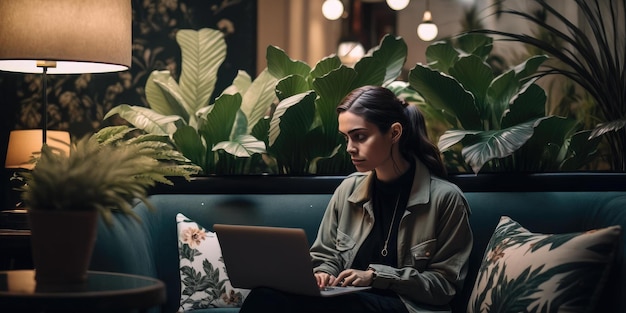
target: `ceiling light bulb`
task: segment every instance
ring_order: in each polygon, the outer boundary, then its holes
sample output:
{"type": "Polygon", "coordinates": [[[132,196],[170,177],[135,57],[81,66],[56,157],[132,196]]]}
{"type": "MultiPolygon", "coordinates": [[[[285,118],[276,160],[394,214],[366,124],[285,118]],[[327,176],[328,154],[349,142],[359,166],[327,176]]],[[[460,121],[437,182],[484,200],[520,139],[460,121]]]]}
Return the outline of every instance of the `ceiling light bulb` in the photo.
{"type": "Polygon", "coordinates": [[[346,41],[340,43],[337,53],[340,59],[343,64],[348,66],[353,67],[366,53],[363,45],[358,42],[354,41],[346,41]]]}
{"type": "Polygon", "coordinates": [[[398,11],[403,9],[407,7],[410,1],[411,0],[386,0],[387,5],[392,9],[398,11]]]}
{"type": "Polygon", "coordinates": [[[424,41],[431,41],[436,38],[438,33],[438,29],[436,25],[432,21],[432,16],[429,10],[425,11],[423,21],[418,25],[417,29],[417,33],[418,37],[424,41]]]}
{"type": "Polygon", "coordinates": [[[339,0],[327,0],[323,3],[322,8],[322,12],[325,18],[329,19],[330,20],[336,20],[341,17],[343,13],[344,7],[341,1],[339,0]]]}

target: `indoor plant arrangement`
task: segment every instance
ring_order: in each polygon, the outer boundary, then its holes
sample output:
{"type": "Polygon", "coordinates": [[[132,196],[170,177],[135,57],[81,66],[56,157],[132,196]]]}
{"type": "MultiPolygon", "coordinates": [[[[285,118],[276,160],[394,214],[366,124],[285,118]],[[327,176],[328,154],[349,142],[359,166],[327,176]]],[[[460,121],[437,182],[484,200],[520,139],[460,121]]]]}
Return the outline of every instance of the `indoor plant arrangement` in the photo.
{"type": "Polygon", "coordinates": [[[110,110],[105,118],[118,115],[143,132],[169,139],[170,143],[187,158],[202,168],[202,174],[276,174],[299,175],[348,174],[354,170],[343,147],[344,142],[337,130],[335,106],[350,90],[367,84],[387,86],[407,101],[419,106],[427,115],[427,123],[440,122],[448,128],[447,133],[438,140],[450,172],[469,171],[502,171],[531,172],[577,170],[594,156],[599,139],[588,139],[590,133],[573,119],[547,114],[545,109],[546,93],[536,82],[537,69],[548,59],[546,55],[533,55],[520,64],[501,73],[486,62],[492,50],[493,39],[484,35],[468,34],[449,41],[433,43],[427,50],[428,65],[419,64],[409,73],[409,83],[397,81],[406,60],[407,47],[402,38],[387,35],[352,67],[344,66],[336,55],[325,57],[312,67],[302,61],[294,60],[278,47],[269,46],[266,53],[267,67],[254,81],[242,71],[220,95],[213,95],[218,66],[225,57],[223,35],[217,30],[203,29],[198,31],[181,29],[176,36],[182,52],[182,72],[177,82],[169,71],[154,71],[146,83],[146,95],[150,108],[123,104],[110,110]]]}
{"type": "Polygon", "coordinates": [[[102,144],[94,137],[84,137],[71,145],[69,154],[44,144],[33,171],[22,173],[25,182],[20,191],[27,209],[31,230],[31,241],[37,284],[78,283],[85,281],[96,234],[98,217],[102,216],[108,222],[113,211],[120,211],[134,216],[132,208],[138,199],[149,205],[147,198],[147,189],[159,181],[169,181],[158,169],[160,162],[152,156],[152,152],[134,144],[119,145],[102,144]]]}
{"type": "Polygon", "coordinates": [[[152,72],[146,82],[145,91],[149,108],[141,106],[124,104],[115,107],[106,114],[105,119],[118,115],[138,129],[148,134],[166,137],[172,145],[194,164],[201,166],[203,174],[216,174],[221,169],[231,169],[230,174],[245,172],[257,162],[265,151],[265,144],[250,134],[257,123],[262,123],[273,102],[276,79],[267,72],[263,72],[253,81],[246,72],[240,70],[229,88],[218,95],[214,95],[220,65],[224,62],[226,55],[226,45],[223,33],[218,30],[205,28],[196,31],[187,29],[179,30],[176,34],[176,40],[181,49],[181,73],[177,81],[168,70],[152,72]]]}
{"type": "MultiPolygon", "coordinates": [[[[546,93],[537,83],[536,71],[548,57],[544,55],[535,55],[498,75],[486,61],[492,49],[493,39],[485,35],[467,34],[456,37],[455,41],[437,42],[429,46],[426,52],[428,64],[418,64],[409,72],[409,85],[421,95],[432,108],[430,118],[437,118],[450,126],[438,139],[438,146],[443,153],[448,167],[457,166],[464,170],[491,172],[537,172],[575,170],[586,164],[596,151],[599,139],[588,139],[592,131],[586,130],[574,119],[546,114],[546,93]]],[[[454,167],[450,172],[460,170],[454,167]]]]}
{"type": "Polygon", "coordinates": [[[210,29],[177,31],[176,37],[182,51],[182,71],[177,81],[169,71],[153,71],[146,84],[146,98],[150,108],[123,104],[115,107],[106,114],[105,119],[118,115],[138,129],[153,135],[168,136],[173,146],[187,158],[201,167],[203,175],[220,174],[317,174],[324,173],[345,174],[354,170],[342,147],[343,141],[337,130],[335,106],[351,89],[367,84],[388,85],[401,74],[407,51],[405,42],[399,37],[387,36],[352,68],[343,65],[335,54],[321,60],[313,67],[301,61],[293,60],[280,48],[273,46],[267,48],[268,67],[253,80],[241,70],[228,88],[218,95],[214,95],[217,71],[225,56],[225,45],[222,32],[210,29]],[[320,165],[332,158],[326,167],[320,165]]]}

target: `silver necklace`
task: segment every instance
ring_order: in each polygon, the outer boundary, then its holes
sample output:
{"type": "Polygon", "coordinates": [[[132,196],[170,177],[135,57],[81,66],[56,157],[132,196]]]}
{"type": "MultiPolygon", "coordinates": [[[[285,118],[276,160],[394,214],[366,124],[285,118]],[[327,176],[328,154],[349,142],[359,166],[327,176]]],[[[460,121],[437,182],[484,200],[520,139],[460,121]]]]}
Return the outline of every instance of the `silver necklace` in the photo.
{"type": "Polygon", "coordinates": [[[385,257],[388,255],[388,248],[387,250],[388,245],[388,241],[389,241],[392,230],[394,224],[395,218],[397,211],[398,206],[400,197],[400,194],[399,194],[396,202],[393,214],[388,233],[386,240],[385,240],[383,249],[381,250],[381,254],[384,258],[385,257]]]}

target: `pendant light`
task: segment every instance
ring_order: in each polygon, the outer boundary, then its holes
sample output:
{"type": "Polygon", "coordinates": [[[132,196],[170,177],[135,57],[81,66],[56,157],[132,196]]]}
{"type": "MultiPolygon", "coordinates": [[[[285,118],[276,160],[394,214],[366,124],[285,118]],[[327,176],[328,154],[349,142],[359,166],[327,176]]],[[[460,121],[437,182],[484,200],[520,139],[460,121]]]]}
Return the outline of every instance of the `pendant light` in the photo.
{"type": "Polygon", "coordinates": [[[325,0],[325,1],[322,6],[322,12],[325,18],[329,19],[330,20],[336,20],[340,18],[342,16],[344,9],[343,3],[339,0],[325,0]]]}
{"type": "Polygon", "coordinates": [[[418,25],[417,30],[417,34],[420,39],[424,41],[431,41],[437,37],[438,31],[437,25],[432,21],[432,15],[429,9],[429,0],[426,0],[426,10],[425,10],[422,22],[418,25]]]}
{"type": "Polygon", "coordinates": [[[407,7],[410,1],[411,0],[386,0],[387,5],[392,9],[397,11],[402,10],[407,7]]]}

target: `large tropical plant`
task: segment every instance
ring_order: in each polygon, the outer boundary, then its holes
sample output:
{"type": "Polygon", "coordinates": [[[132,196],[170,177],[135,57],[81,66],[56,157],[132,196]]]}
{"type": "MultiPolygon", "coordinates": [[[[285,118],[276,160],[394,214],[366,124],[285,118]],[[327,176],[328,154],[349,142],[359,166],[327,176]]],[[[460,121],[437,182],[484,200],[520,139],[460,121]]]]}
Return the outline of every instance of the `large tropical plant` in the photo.
{"type": "Polygon", "coordinates": [[[501,2],[497,14],[502,17],[519,17],[550,36],[539,37],[534,34],[527,34],[489,29],[483,29],[476,32],[500,36],[504,40],[516,41],[533,46],[562,62],[558,64],[549,64],[539,70],[538,75],[558,74],[570,78],[587,91],[593,98],[600,112],[602,123],[598,124],[590,135],[591,138],[605,136],[610,149],[609,159],[614,170],[626,171],[626,37],[624,33],[626,29],[626,3],[622,0],[567,0],[561,5],[576,5],[578,15],[574,21],[547,0],[532,0],[549,18],[541,18],[531,13],[508,8],[501,2]],[[553,45],[555,38],[565,45],[553,45]]]}
{"type": "Polygon", "coordinates": [[[368,84],[383,85],[389,84],[399,76],[406,59],[407,48],[402,38],[387,36],[352,68],[342,65],[337,55],[326,56],[312,68],[306,63],[292,59],[279,47],[269,46],[267,50],[268,67],[253,80],[244,72],[240,72],[231,85],[211,102],[218,69],[225,56],[225,45],[222,34],[216,30],[204,29],[199,31],[181,30],[176,34],[182,53],[182,72],[177,82],[169,71],[153,71],[146,84],[146,96],[149,108],[122,104],[109,111],[105,119],[117,114],[138,129],[162,140],[166,136],[176,149],[195,164],[201,166],[204,174],[272,173],[277,174],[345,174],[355,170],[341,147],[344,142],[338,131],[335,107],[345,95],[355,88],[368,84]]]}
{"type": "Polygon", "coordinates": [[[105,120],[117,114],[138,129],[161,138],[165,135],[179,152],[195,164],[201,167],[204,174],[225,173],[242,173],[266,152],[264,142],[255,138],[251,133],[258,122],[262,123],[274,100],[274,87],[276,79],[266,71],[262,72],[253,82],[246,72],[240,70],[232,83],[223,93],[215,97],[215,87],[218,77],[218,71],[226,56],[226,46],[223,35],[220,31],[206,28],[199,30],[181,30],[177,32],[176,39],[181,49],[182,57],[182,69],[178,82],[169,71],[153,71],[146,82],[145,91],[149,108],[124,104],[115,107],[106,114],[105,120]]]}
{"type": "Polygon", "coordinates": [[[268,71],[279,80],[276,86],[276,92],[280,102],[271,118],[268,135],[268,153],[276,159],[279,173],[305,174],[344,174],[355,171],[343,147],[345,141],[339,133],[337,118],[335,110],[338,103],[353,89],[366,85],[389,85],[400,76],[407,54],[407,46],[402,38],[387,35],[382,38],[380,43],[372,49],[352,67],[344,66],[336,55],[331,55],[321,60],[312,68],[303,62],[293,60],[282,50],[273,46],[267,48],[268,71]]]}
{"type": "Polygon", "coordinates": [[[485,62],[493,47],[493,39],[487,36],[474,34],[466,34],[458,37],[455,41],[437,42],[428,47],[426,53],[428,64],[418,64],[409,72],[409,84],[433,107],[439,118],[451,127],[438,139],[438,146],[444,154],[447,166],[460,166],[449,170],[496,171],[521,171],[530,172],[564,170],[574,170],[585,164],[594,152],[599,140],[587,141],[590,131],[584,131],[575,120],[557,116],[547,116],[545,108],[546,92],[536,84],[537,78],[532,76],[547,57],[543,55],[532,56],[520,64],[496,76],[492,68],[485,62]]]}

